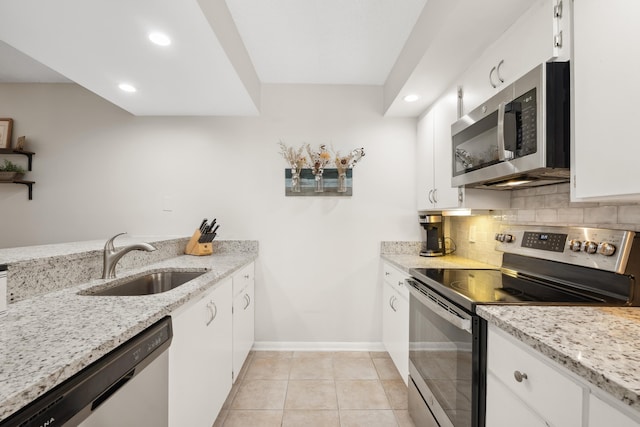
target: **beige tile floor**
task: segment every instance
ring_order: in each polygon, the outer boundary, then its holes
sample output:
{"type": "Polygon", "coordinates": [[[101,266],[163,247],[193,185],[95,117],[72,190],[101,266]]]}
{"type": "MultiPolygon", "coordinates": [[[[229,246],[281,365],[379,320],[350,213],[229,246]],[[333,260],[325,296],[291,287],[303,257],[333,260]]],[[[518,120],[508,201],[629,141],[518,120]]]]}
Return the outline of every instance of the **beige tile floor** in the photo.
{"type": "Polygon", "coordinates": [[[258,351],[250,354],[213,427],[269,427],[273,426],[294,427],[397,427],[415,427],[407,411],[407,389],[387,352],[276,352],[258,351]]]}

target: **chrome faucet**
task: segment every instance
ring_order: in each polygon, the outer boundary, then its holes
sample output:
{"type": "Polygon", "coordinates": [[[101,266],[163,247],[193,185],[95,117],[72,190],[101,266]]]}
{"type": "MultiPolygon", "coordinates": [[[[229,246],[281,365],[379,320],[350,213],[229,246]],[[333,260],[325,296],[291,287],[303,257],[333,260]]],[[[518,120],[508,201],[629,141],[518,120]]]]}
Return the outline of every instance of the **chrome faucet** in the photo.
{"type": "Polygon", "coordinates": [[[127,233],[119,233],[108,240],[105,245],[104,250],[102,279],[108,279],[115,278],[115,268],[119,260],[127,253],[133,250],[142,250],[150,252],[154,251],[157,249],[149,243],[138,243],[127,246],[117,250],[116,251],[113,244],[114,238],[127,233]]]}

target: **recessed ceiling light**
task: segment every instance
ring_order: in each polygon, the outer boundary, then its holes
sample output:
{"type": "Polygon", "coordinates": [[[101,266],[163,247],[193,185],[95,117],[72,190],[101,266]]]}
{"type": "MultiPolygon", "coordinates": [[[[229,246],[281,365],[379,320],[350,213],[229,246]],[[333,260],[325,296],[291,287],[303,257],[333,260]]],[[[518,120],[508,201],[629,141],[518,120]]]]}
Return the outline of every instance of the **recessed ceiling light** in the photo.
{"type": "Polygon", "coordinates": [[[136,92],[137,90],[135,87],[130,84],[126,83],[120,83],[118,87],[123,91],[125,92],[132,93],[136,92]]]}
{"type": "Polygon", "coordinates": [[[166,34],[158,32],[154,32],[149,34],[149,40],[155,44],[161,46],[167,46],[171,44],[171,40],[166,34]]]}
{"type": "Polygon", "coordinates": [[[403,98],[405,102],[414,102],[421,98],[418,95],[414,94],[410,94],[408,95],[407,95],[403,98]]]}

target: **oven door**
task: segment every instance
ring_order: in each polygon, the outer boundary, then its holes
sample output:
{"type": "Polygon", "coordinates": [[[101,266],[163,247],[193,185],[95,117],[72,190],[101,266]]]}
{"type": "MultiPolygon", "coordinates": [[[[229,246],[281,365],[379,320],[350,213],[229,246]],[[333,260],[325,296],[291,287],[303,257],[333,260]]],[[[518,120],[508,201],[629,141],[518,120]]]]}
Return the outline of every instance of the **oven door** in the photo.
{"type": "MultiPolygon", "coordinates": [[[[480,427],[484,425],[484,388],[485,370],[484,356],[486,352],[486,323],[476,315],[467,312],[449,301],[422,283],[409,279],[407,285],[410,291],[410,313],[409,364],[410,378],[429,411],[440,427],[480,427]]],[[[422,419],[429,414],[415,412],[426,406],[413,404],[410,410],[413,420],[422,419]]],[[[415,390],[411,399],[416,400],[415,390]]]]}

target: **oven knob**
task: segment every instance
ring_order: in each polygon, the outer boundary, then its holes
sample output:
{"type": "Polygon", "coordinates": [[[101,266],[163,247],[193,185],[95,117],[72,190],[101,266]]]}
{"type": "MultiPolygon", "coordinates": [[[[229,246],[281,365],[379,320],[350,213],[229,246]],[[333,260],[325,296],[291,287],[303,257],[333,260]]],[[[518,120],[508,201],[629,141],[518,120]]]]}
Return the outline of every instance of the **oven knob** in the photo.
{"type": "Polygon", "coordinates": [[[582,246],[582,242],[578,240],[570,240],[569,244],[570,250],[574,252],[578,252],[580,251],[582,246]]]}
{"type": "Polygon", "coordinates": [[[588,254],[592,254],[596,253],[598,246],[598,244],[594,242],[589,241],[585,241],[584,246],[584,251],[588,253],[588,254]]]}
{"type": "Polygon", "coordinates": [[[509,234],[505,234],[504,237],[504,241],[508,243],[511,242],[515,241],[515,240],[514,236],[509,234]]]}
{"type": "Polygon", "coordinates": [[[599,253],[605,256],[611,256],[615,253],[616,249],[615,245],[605,242],[601,242],[598,248],[598,253],[599,253]]]}

